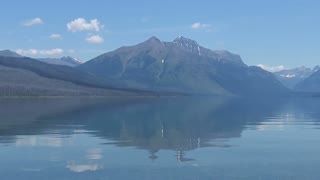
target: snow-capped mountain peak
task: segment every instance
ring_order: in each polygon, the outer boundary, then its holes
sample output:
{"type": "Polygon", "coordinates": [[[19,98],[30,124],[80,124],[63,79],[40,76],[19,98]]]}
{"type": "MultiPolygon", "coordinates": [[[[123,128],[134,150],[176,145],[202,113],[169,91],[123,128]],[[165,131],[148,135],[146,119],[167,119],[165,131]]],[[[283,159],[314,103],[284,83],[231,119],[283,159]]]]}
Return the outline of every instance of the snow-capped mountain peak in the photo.
{"type": "Polygon", "coordinates": [[[65,56],[61,58],[60,59],[60,60],[69,62],[73,62],[81,64],[84,62],[80,60],[81,59],[71,57],[69,56],[65,56]]]}
{"type": "Polygon", "coordinates": [[[173,42],[173,43],[178,45],[187,50],[189,50],[189,51],[198,53],[199,56],[201,56],[201,49],[202,49],[196,41],[186,38],[182,36],[180,36],[176,38],[173,42]]]}
{"type": "Polygon", "coordinates": [[[193,40],[186,38],[182,36],[180,36],[176,38],[173,42],[173,43],[180,44],[182,46],[188,47],[193,46],[199,46],[197,42],[193,40]]]}

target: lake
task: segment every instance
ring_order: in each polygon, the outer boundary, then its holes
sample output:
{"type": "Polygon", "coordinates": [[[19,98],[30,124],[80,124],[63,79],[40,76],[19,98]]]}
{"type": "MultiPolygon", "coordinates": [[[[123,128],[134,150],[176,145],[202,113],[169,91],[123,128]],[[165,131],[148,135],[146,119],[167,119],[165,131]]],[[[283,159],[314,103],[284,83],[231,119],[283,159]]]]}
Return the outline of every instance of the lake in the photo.
{"type": "Polygon", "coordinates": [[[254,180],[267,179],[319,179],[320,155],[320,99],[301,98],[257,99],[208,97],[181,97],[179,98],[134,98],[128,99],[104,98],[16,99],[0,99],[0,175],[2,180],[19,180],[23,179],[42,180],[80,180],[84,179],[97,180],[131,179],[136,180],[160,180],[181,179],[185,180],[206,179],[250,179],[254,180]]]}

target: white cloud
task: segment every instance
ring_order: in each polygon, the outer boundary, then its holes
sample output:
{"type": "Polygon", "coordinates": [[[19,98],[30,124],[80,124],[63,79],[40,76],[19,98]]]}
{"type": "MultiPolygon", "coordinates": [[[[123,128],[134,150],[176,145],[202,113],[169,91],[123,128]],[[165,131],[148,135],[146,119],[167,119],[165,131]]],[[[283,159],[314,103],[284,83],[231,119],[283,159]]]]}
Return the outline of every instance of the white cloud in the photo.
{"type": "Polygon", "coordinates": [[[104,40],[101,36],[97,35],[95,35],[88,37],[86,40],[88,43],[97,44],[103,43],[104,41],[104,40]]]}
{"type": "Polygon", "coordinates": [[[52,39],[62,39],[62,36],[59,34],[51,34],[50,37],[52,39]]]}
{"type": "Polygon", "coordinates": [[[97,19],[90,20],[90,22],[88,22],[83,18],[79,18],[72,21],[67,24],[67,26],[68,30],[72,32],[87,31],[96,31],[96,32],[100,31],[101,27],[102,29],[103,27],[97,19]]]}
{"type": "Polygon", "coordinates": [[[278,72],[284,70],[288,69],[283,65],[275,66],[271,67],[273,66],[262,65],[264,64],[258,64],[257,66],[267,71],[272,72],[278,72]]]}
{"type": "Polygon", "coordinates": [[[197,23],[193,23],[191,26],[192,29],[202,29],[209,28],[212,26],[209,24],[203,24],[199,22],[195,22],[197,23]]]}
{"type": "Polygon", "coordinates": [[[25,56],[29,56],[29,55],[33,56],[42,55],[51,56],[60,55],[64,53],[64,50],[59,48],[56,48],[54,49],[41,50],[35,49],[29,49],[23,50],[25,49],[20,49],[16,50],[17,53],[25,56]]]}
{"type": "Polygon", "coordinates": [[[23,23],[24,26],[31,26],[41,24],[43,24],[43,22],[41,18],[35,18],[30,20],[29,20],[23,23]]]}

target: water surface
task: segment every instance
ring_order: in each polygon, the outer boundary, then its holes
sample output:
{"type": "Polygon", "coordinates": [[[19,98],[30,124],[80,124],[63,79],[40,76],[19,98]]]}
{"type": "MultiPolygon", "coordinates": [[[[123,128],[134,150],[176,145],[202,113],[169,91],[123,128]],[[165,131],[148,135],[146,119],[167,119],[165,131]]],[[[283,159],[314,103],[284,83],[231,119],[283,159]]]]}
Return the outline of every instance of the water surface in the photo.
{"type": "Polygon", "coordinates": [[[203,97],[199,98],[179,98],[116,99],[0,99],[0,171],[1,179],[19,180],[24,179],[40,180],[47,179],[51,180],[112,179],[156,180],[165,179],[295,179],[319,179],[318,167],[320,167],[320,125],[320,99],[263,99],[257,100],[236,98],[232,99],[203,97]]]}

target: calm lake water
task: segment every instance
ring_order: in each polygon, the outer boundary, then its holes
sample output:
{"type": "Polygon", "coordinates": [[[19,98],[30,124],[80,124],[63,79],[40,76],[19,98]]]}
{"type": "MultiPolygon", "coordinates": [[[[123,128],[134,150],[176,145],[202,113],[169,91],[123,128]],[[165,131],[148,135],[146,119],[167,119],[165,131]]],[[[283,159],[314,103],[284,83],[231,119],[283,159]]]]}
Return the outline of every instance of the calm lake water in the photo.
{"type": "Polygon", "coordinates": [[[144,180],[181,179],[185,180],[208,179],[250,179],[254,180],[265,179],[320,179],[319,169],[320,165],[320,99],[303,98],[299,99],[265,99],[257,100],[236,98],[232,99],[200,97],[202,98],[159,98],[137,99],[0,99],[0,175],[2,180],[74,180],[88,179],[93,180],[123,179],[144,180]]]}

